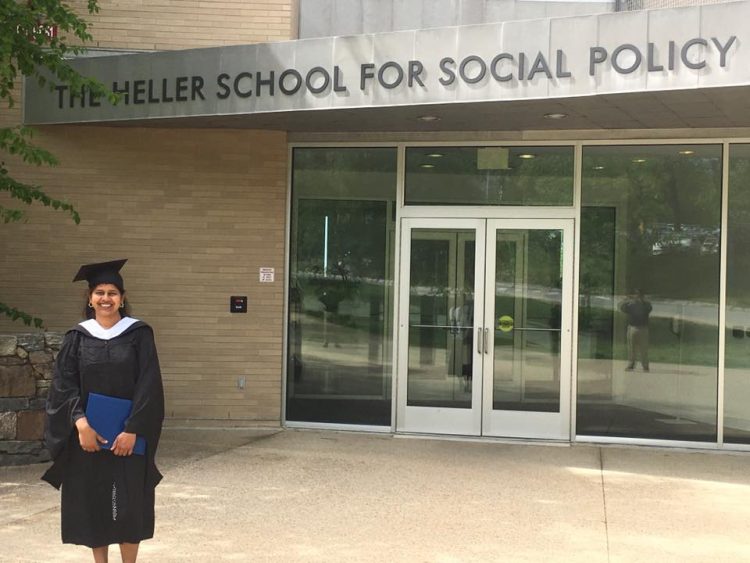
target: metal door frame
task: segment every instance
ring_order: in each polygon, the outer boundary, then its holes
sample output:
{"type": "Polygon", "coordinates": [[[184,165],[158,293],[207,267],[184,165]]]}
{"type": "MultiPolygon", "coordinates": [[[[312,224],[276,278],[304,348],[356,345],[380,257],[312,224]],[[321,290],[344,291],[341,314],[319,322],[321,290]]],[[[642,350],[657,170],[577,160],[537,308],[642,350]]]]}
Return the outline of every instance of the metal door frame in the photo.
{"type": "Polygon", "coordinates": [[[560,440],[571,440],[572,368],[572,353],[574,222],[572,218],[542,219],[434,218],[402,218],[400,232],[400,250],[398,320],[398,333],[396,349],[396,432],[560,440]],[[561,337],[560,350],[560,413],[540,413],[492,411],[492,380],[490,367],[494,360],[494,340],[487,337],[494,315],[494,292],[491,299],[485,289],[495,282],[495,233],[497,229],[507,230],[558,229],[563,231],[563,272],[561,337]],[[472,386],[472,409],[458,409],[439,407],[407,406],[409,343],[409,310],[411,263],[411,234],[413,229],[473,229],[476,233],[475,256],[475,312],[472,330],[481,332],[482,337],[475,340],[472,352],[474,356],[472,376],[474,382],[482,382],[472,386]]]}
{"type": "MultiPolygon", "coordinates": [[[[438,221],[431,219],[402,219],[401,228],[399,298],[396,383],[397,396],[396,431],[405,432],[463,435],[481,435],[481,386],[477,385],[472,386],[472,408],[468,409],[437,407],[407,406],[408,395],[409,325],[409,308],[411,265],[411,230],[416,229],[432,229],[436,228],[474,230],[476,234],[475,245],[475,268],[474,277],[475,311],[483,311],[483,303],[477,300],[484,297],[484,261],[478,258],[485,254],[485,235],[486,221],[482,219],[442,219],[438,221]]],[[[476,361],[473,364],[472,376],[475,381],[481,377],[481,363],[476,361]]],[[[479,355],[476,343],[472,351],[476,359],[479,355]]],[[[477,330],[477,315],[475,315],[472,331],[477,330]]]]}
{"type": "MultiPolygon", "coordinates": [[[[574,221],[570,219],[491,219],[487,221],[486,270],[485,288],[494,285],[496,265],[496,230],[524,231],[533,230],[561,230],[563,234],[562,249],[561,325],[559,390],[560,412],[507,411],[493,410],[493,383],[492,368],[494,364],[494,320],[495,308],[494,295],[486,290],[484,320],[488,334],[483,379],[482,436],[534,439],[567,440],[571,439],[572,367],[573,269],[574,249],[574,221]]],[[[525,248],[525,268],[528,264],[528,255],[525,248]]]]}

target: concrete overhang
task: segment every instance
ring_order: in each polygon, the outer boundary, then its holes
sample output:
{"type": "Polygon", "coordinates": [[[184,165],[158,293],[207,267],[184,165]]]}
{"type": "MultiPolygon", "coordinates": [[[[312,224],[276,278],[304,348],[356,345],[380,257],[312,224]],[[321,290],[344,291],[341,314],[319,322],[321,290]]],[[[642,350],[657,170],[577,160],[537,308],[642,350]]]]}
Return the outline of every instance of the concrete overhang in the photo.
{"type": "Polygon", "coordinates": [[[29,124],[85,123],[111,126],[274,129],[295,132],[483,131],[726,128],[750,128],[750,1],[694,7],[537,20],[215,48],[91,58],[74,61],[78,70],[128,94],[118,106],[93,105],[88,96],[72,98],[64,86],[50,92],[29,81],[25,90],[25,122],[29,124]],[[424,116],[433,116],[439,119],[424,122],[424,116]]]}
{"type": "Polygon", "coordinates": [[[541,100],[473,103],[320,110],[304,110],[238,115],[222,115],[93,122],[88,124],[128,127],[262,129],[295,132],[354,132],[515,131],[645,129],[750,128],[750,86],[743,87],[612,95],[541,100]],[[561,113],[567,117],[559,119],[544,117],[561,113]],[[423,116],[438,117],[436,121],[422,121],[423,116]]]}

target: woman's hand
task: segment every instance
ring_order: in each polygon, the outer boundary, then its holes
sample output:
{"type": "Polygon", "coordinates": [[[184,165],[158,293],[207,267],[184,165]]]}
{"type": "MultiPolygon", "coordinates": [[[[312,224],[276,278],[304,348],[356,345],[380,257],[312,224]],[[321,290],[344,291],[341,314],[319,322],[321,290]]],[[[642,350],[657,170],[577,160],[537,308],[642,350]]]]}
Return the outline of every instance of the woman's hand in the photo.
{"type": "Polygon", "coordinates": [[[107,440],[102,437],[89,425],[87,420],[85,417],[81,417],[75,423],[78,433],[79,441],[82,449],[87,452],[97,452],[101,450],[99,444],[106,444],[107,440]]]}
{"type": "Polygon", "coordinates": [[[114,454],[118,456],[128,456],[132,455],[136,440],[136,433],[121,432],[116,438],[111,449],[114,454]]]}

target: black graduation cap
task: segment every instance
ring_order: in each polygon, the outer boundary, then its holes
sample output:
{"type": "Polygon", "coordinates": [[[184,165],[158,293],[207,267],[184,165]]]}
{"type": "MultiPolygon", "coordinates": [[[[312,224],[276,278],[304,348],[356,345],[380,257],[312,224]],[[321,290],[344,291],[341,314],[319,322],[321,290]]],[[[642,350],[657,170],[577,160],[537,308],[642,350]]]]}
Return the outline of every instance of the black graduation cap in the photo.
{"type": "Polygon", "coordinates": [[[106,262],[82,265],[74,278],[73,282],[85,280],[89,282],[89,286],[94,287],[100,284],[111,284],[116,285],[120,290],[124,288],[123,280],[119,272],[128,259],[120,259],[106,262]]]}

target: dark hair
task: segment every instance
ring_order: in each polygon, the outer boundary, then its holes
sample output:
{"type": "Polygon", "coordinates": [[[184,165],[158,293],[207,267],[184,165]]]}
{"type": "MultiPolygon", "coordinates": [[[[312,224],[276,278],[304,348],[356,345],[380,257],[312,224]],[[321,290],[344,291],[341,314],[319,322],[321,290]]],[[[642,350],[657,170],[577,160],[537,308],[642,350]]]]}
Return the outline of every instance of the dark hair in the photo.
{"type": "MultiPolygon", "coordinates": [[[[99,284],[91,286],[91,284],[86,291],[85,296],[83,310],[83,316],[86,320],[95,318],[94,308],[89,307],[89,305],[91,295],[99,284]]],[[[128,300],[124,300],[125,294],[125,290],[117,284],[111,284],[116,286],[122,295],[124,306],[120,310],[121,317],[130,316],[131,314],[131,308],[128,300]]]]}

